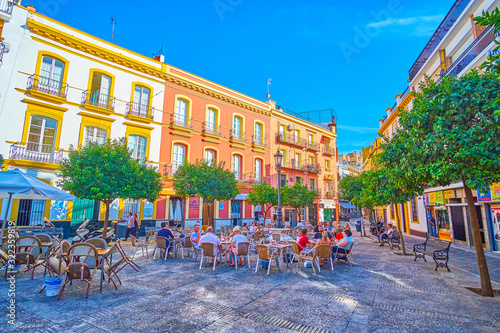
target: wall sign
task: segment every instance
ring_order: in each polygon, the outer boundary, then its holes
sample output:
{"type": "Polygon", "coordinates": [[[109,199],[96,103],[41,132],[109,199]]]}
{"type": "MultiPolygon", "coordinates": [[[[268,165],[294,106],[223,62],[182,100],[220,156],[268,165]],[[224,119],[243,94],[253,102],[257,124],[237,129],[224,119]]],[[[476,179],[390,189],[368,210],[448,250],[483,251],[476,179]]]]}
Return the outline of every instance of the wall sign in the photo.
{"type": "Polygon", "coordinates": [[[224,208],[224,204],[225,203],[221,202],[219,204],[219,210],[223,210],[224,208]]]}

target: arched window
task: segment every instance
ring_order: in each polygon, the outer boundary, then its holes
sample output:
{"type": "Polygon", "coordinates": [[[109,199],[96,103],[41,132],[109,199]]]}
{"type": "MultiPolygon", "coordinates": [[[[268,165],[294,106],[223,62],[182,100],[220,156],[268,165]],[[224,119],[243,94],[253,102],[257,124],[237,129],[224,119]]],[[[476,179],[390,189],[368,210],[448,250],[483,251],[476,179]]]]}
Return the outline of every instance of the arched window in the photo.
{"type": "Polygon", "coordinates": [[[262,144],[262,125],[259,123],[255,123],[254,130],[254,140],[257,145],[262,144]]]}
{"type": "Polygon", "coordinates": [[[234,116],[233,119],[233,134],[234,138],[239,140],[240,139],[242,138],[243,130],[242,131],[243,125],[242,118],[241,118],[238,116],[234,116]]]}
{"type": "Polygon", "coordinates": [[[187,116],[187,102],[183,100],[179,99],[178,99],[176,103],[175,119],[175,123],[182,126],[186,124],[187,116]]]}
{"type": "Polygon", "coordinates": [[[260,159],[255,159],[254,171],[255,177],[255,182],[256,184],[260,184],[262,181],[262,160],[260,159]]]}
{"type": "Polygon", "coordinates": [[[103,129],[98,127],[90,126],[86,126],[85,128],[84,145],[86,145],[90,142],[96,142],[100,144],[104,144],[106,141],[106,136],[107,132],[103,129]]]}
{"type": "Polygon", "coordinates": [[[132,152],[132,156],[133,158],[143,162],[147,159],[146,158],[147,138],[137,135],[129,135],[128,138],[128,147],[132,152]]]}
{"type": "Polygon", "coordinates": [[[57,128],[57,121],[53,119],[37,115],[31,117],[31,121],[27,143],[27,150],[36,152],[45,153],[53,153],[56,138],[57,128]]]}
{"type": "Polygon", "coordinates": [[[150,100],[151,94],[151,90],[148,88],[139,85],[135,85],[134,92],[132,114],[137,116],[144,117],[148,117],[149,115],[150,100]]]}
{"type": "Polygon", "coordinates": [[[60,95],[65,67],[64,62],[54,58],[47,56],[43,56],[42,59],[39,78],[38,83],[38,87],[43,86],[45,92],[55,95],[60,95]]]}
{"type": "Polygon", "coordinates": [[[216,114],[217,114],[215,110],[211,108],[208,108],[207,110],[206,123],[206,130],[210,133],[215,133],[216,131],[216,120],[217,122],[216,114]]]}
{"type": "Polygon", "coordinates": [[[179,144],[175,144],[173,150],[172,168],[173,172],[176,172],[179,167],[184,164],[186,157],[186,147],[183,145],[179,144]]]}
{"type": "Polygon", "coordinates": [[[108,76],[99,72],[94,72],[92,76],[91,88],[90,91],[90,104],[100,107],[105,108],[109,108],[109,103],[111,91],[111,85],[112,79],[108,76]]]}
{"type": "Polygon", "coordinates": [[[212,163],[210,164],[215,165],[216,161],[216,154],[214,150],[205,150],[205,161],[208,163],[212,163]]]}
{"type": "Polygon", "coordinates": [[[237,181],[238,181],[241,179],[241,175],[242,159],[240,155],[233,155],[232,168],[234,174],[237,181]]]}

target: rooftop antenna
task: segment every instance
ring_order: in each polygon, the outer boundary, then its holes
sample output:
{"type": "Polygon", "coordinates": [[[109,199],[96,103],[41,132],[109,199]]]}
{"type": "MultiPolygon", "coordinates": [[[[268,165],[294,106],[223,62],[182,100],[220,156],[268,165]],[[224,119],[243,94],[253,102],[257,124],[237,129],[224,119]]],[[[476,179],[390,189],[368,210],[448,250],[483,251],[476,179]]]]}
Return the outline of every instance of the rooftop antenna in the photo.
{"type": "Polygon", "coordinates": [[[270,89],[270,87],[272,80],[272,78],[268,78],[270,79],[267,79],[267,96],[266,94],[267,100],[269,100],[271,99],[270,89]]]}
{"type": "Polygon", "coordinates": [[[114,35],[114,29],[116,22],[116,21],[112,16],[111,18],[112,30],[112,34],[111,43],[113,43],[114,35]]]}

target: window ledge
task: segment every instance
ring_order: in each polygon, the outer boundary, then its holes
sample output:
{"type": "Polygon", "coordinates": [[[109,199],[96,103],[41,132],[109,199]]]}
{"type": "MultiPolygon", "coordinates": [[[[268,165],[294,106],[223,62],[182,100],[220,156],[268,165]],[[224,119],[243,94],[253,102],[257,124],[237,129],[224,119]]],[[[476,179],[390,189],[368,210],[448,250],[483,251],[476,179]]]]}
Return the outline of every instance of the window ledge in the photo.
{"type": "Polygon", "coordinates": [[[112,115],[115,113],[114,110],[110,109],[103,108],[98,106],[96,106],[89,104],[82,104],[82,107],[87,110],[96,112],[101,114],[108,115],[112,115]]]}
{"type": "Polygon", "coordinates": [[[59,104],[63,104],[63,103],[67,102],[67,99],[65,98],[34,90],[28,90],[27,93],[32,96],[44,100],[52,102],[59,104]]]}

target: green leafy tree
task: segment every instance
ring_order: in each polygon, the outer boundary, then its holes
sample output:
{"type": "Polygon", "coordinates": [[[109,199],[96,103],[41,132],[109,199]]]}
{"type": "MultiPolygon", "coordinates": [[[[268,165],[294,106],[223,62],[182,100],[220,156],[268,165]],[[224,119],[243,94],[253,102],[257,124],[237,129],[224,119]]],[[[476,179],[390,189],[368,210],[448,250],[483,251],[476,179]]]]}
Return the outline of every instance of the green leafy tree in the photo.
{"type": "Polygon", "coordinates": [[[156,169],[145,165],[131,157],[131,153],[128,149],[124,138],[117,140],[109,140],[104,144],[90,143],[79,150],[70,147],[69,156],[60,162],[60,179],[58,183],[62,188],[79,198],[97,200],[105,203],[105,216],[102,237],[106,237],[109,215],[109,206],[116,198],[127,198],[135,200],[146,199],[152,202],[157,200],[163,185],[162,178],[156,169]]]}
{"type": "MultiPolygon", "coordinates": [[[[264,209],[264,217],[267,216],[268,211],[273,207],[278,205],[278,192],[277,188],[275,188],[264,182],[265,183],[258,184],[253,186],[253,190],[249,194],[246,201],[250,204],[255,206],[256,205],[261,205],[264,209]]],[[[284,197],[282,192],[281,199],[285,198],[284,197]]]]}
{"type": "Polygon", "coordinates": [[[4,160],[2,155],[0,153],[0,171],[2,169],[4,160]]]}
{"type": "MultiPolygon", "coordinates": [[[[477,189],[486,191],[490,184],[500,179],[500,116],[494,112],[500,108],[496,98],[500,92],[500,82],[496,73],[490,72],[481,75],[476,71],[472,71],[459,78],[444,77],[439,85],[430,80],[420,86],[420,92],[416,93],[413,102],[413,109],[400,115],[400,128],[392,139],[386,144],[382,145],[381,159],[387,168],[397,173],[404,182],[410,178],[415,184],[426,184],[430,186],[446,186],[456,182],[463,182],[471,224],[472,233],[481,279],[482,295],[493,296],[490,278],[479,230],[479,225],[472,190],[477,189]]],[[[423,193],[423,186],[418,192],[423,193]]]]}
{"type": "Polygon", "coordinates": [[[222,162],[216,165],[210,162],[197,160],[194,164],[186,163],[180,166],[174,175],[174,181],[173,186],[176,194],[182,197],[196,197],[204,199],[210,212],[205,218],[210,219],[208,224],[213,225],[213,205],[215,200],[221,201],[233,199],[239,192],[235,178],[233,173],[224,169],[226,165],[222,162]]]}
{"type": "Polygon", "coordinates": [[[296,183],[291,187],[285,186],[281,188],[282,194],[282,205],[291,207],[295,209],[299,218],[300,218],[300,208],[304,208],[313,204],[316,196],[316,192],[308,189],[307,186],[296,183]]]}

